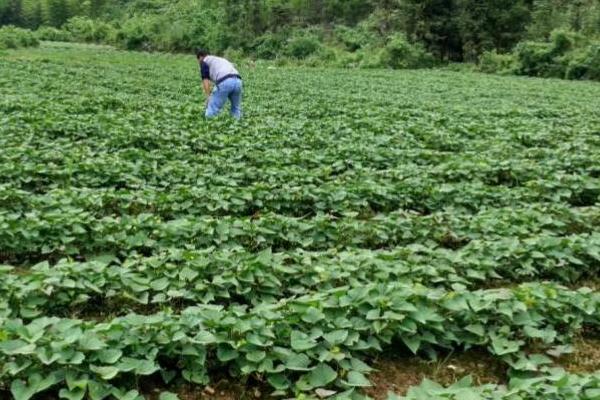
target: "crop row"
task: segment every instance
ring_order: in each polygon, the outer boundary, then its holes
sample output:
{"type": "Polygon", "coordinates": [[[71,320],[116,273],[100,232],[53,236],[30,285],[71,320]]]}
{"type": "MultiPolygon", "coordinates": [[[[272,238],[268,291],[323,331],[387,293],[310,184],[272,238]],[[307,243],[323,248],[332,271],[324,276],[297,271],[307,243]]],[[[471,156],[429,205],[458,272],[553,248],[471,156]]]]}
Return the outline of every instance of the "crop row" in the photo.
{"type": "MultiPolygon", "coordinates": [[[[17,167],[6,164],[5,184],[0,190],[7,207],[24,209],[39,203],[63,200],[84,204],[90,203],[84,196],[91,196],[97,202],[100,196],[110,209],[125,210],[129,202],[155,205],[158,213],[177,211],[177,204],[182,203],[195,213],[245,214],[253,210],[268,210],[297,215],[325,211],[361,210],[368,207],[388,211],[403,207],[419,210],[438,210],[450,205],[476,210],[483,206],[499,206],[516,203],[560,201],[578,205],[591,205],[598,201],[600,193],[600,172],[570,173],[550,171],[544,176],[525,176],[513,166],[495,166],[494,170],[475,173],[461,169],[440,170],[440,176],[434,176],[418,166],[379,171],[374,170],[342,172],[346,165],[336,171],[324,166],[325,172],[316,173],[336,175],[334,179],[323,179],[310,170],[296,169],[291,175],[280,168],[268,171],[257,169],[252,177],[245,176],[248,170],[227,176],[222,171],[198,166],[205,174],[197,177],[191,167],[186,167],[191,161],[183,161],[177,166],[164,166],[164,177],[155,169],[157,161],[149,160],[132,168],[149,168],[148,176],[120,170],[114,159],[102,165],[85,161],[81,167],[94,174],[107,170],[107,176],[88,179],[87,174],[71,170],[74,165],[57,167],[57,172],[48,171],[48,164],[21,171],[17,167]],[[14,180],[9,179],[10,174],[17,174],[14,180]]],[[[524,173],[531,173],[533,166],[523,166],[524,173]]]]}
{"type": "Polygon", "coordinates": [[[451,386],[446,388],[426,379],[420,386],[411,388],[406,396],[389,395],[388,400],[461,400],[467,399],[490,400],[535,400],[542,399],[565,400],[597,400],[600,395],[600,373],[582,375],[569,373],[560,369],[548,369],[542,373],[531,377],[513,378],[507,386],[491,384],[480,386],[474,386],[471,378],[467,377],[451,386]]]}
{"type": "Polygon", "coordinates": [[[522,351],[535,342],[538,350],[559,350],[582,327],[597,327],[600,321],[597,311],[600,304],[600,295],[587,289],[574,291],[550,284],[531,284],[505,289],[454,292],[403,283],[369,284],[359,288],[341,288],[273,303],[260,304],[252,308],[241,306],[224,307],[213,305],[191,307],[178,314],[163,312],[151,315],[129,315],[104,322],[42,317],[27,324],[18,319],[0,319],[0,365],[0,381],[22,386],[25,378],[37,375],[52,382],[73,391],[72,381],[84,382],[78,389],[82,397],[94,381],[95,400],[107,397],[113,384],[123,388],[125,377],[150,375],[159,371],[170,382],[180,370],[184,380],[200,384],[207,384],[211,370],[228,368],[235,375],[252,375],[266,380],[277,391],[310,391],[319,387],[335,386],[345,388],[361,387],[370,384],[364,374],[370,370],[360,358],[391,345],[397,346],[401,343],[413,352],[435,353],[436,349],[481,346],[522,370],[535,370],[550,360],[540,356],[526,356],[522,351]]]}
{"type": "Polygon", "coordinates": [[[24,214],[13,212],[0,212],[0,247],[5,252],[5,259],[23,261],[29,254],[86,255],[109,251],[115,252],[137,250],[148,252],[164,247],[181,247],[185,245],[197,248],[242,246],[253,250],[271,247],[275,250],[302,248],[309,250],[323,250],[336,247],[386,248],[414,243],[423,243],[455,249],[462,247],[473,240],[494,240],[505,237],[525,238],[537,235],[564,236],[594,232],[599,220],[598,207],[571,209],[559,206],[544,207],[535,206],[515,209],[490,209],[475,215],[456,213],[452,210],[424,216],[407,212],[390,213],[363,220],[357,219],[355,214],[348,214],[340,218],[322,214],[309,219],[295,218],[273,214],[262,214],[249,218],[194,216],[166,221],[154,214],[140,214],[136,216],[108,217],[97,218],[92,214],[73,207],[45,210],[33,210],[24,214]]]}
{"type": "MultiPolygon", "coordinates": [[[[483,152],[464,151],[438,152],[416,147],[407,148],[405,143],[380,143],[373,145],[353,144],[346,139],[332,148],[321,149],[318,142],[290,149],[288,143],[264,143],[262,147],[238,139],[238,147],[208,148],[209,144],[204,142],[173,147],[173,143],[160,143],[152,145],[153,140],[167,141],[163,136],[150,135],[137,143],[117,143],[107,148],[93,148],[107,135],[103,132],[101,138],[95,138],[86,147],[80,141],[66,141],[64,136],[47,138],[37,137],[23,146],[21,135],[14,135],[15,144],[5,137],[0,141],[5,147],[0,159],[2,163],[0,171],[8,182],[40,188],[58,184],[96,187],[120,182],[127,177],[159,186],[162,181],[192,185],[198,182],[215,183],[225,180],[239,186],[258,181],[279,185],[289,181],[318,184],[345,180],[349,178],[392,173],[409,178],[420,176],[436,181],[458,182],[476,179],[491,184],[517,184],[537,179],[550,179],[556,174],[597,175],[599,156],[593,152],[593,144],[580,143],[576,152],[571,151],[572,142],[558,149],[537,149],[515,154],[514,147],[484,141],[482,146],[488,145],[483,152]],[[56,144],[62,144],[58,152],[56,144]]],[[[131,138],[130,134],[114,132],[113,137],[131,138]]]]}
{"type": "Polygon", "coordinates": [[[272,253],[268,251],[250,253],[240,249],[212,251],[171,250],[152,257],[131,257],[122,262],[116,260],[81,262],[63,260],[51,267],[45,262],[22,272],[5,266],[0,272],[0,309],[7,316],[33,318],[43,315],[69,315],[73,313],[124,313],[128,308],[152,310],[165,305],[178,308],[201,303],[234,304],[254,304],[323,291],[343,286],[358,287],[374,282],[407,282],[448,289],[470,288],[479,285],[498,285],[505,281],[516,282],[549,278],[567,283],[576,282],[580,277],[595,277],[600,269],[600,235],[563,238],[543,237],[522,240],[508,239],[491,242],[475,242],[456,252],[415,245],[390,251],[349,250],[345,251],[272,253]]]}
{"type": "MultiPolygon", "coordinates": [[[[353,177],[346,182],[328,183],[321,185],[309,182],[299,183],[294,180],[280,184],[271,184],[266,181],[252,183],[246,186],[224,180],[215,184],[200,181],[188,186],[152,187],[133,177],[113,182],[104,182],[109,188],[81,188],[53,189],[43,194],[34,193],[7,185],[0,186],[0,203],[4,209],[19,212],[59,208],[72,206],[102,215],[118,213],[137,214],[150,211],[167,219],[185,215],[233,215],[248,216],[258,211],[278,213],[295,216],[313,215],[319,212],[330,212],[341,213],[351,211],[365,213],[406,209],[422,212],[434,212],[453,207],[476,212],[487,207],[521,206],[533,203],[563,203],[575,206],[590,206],[598,203],[600,192],[600,179],[574,175],[564,175],[547,180],[541,179],[529,181],[520,186],[512,187],[506,185],[494,186],[475,180],[454,183],[435,181],[424,176],[408,177],[396,175],[387,177],[377,176],[353,177]]],[[[32,176],[24,173],[21,179],[30,180],[32,176]]]]}
{"type": "MultiPolygon", "coordinates": [[[[559,149],[568,143],[584,138],[594,139],[593,133],[597,119],[593,105],[581,103],[572,109],[538,110],[549,105],[523,106],[521,110],[500,110],[497,103],[489,110],[480,110],[481,103],[455,107],[448,101],[425,105],[428,109],[420,109],[418,104],[406,104],[393,110],[386,104],[383,116],[380,109],[368,114],[364,107],[356,107],[356,100],[345,105],[328,101],[327,108],[340,107],[341,111],[323,118],[311,118],[311,114],[324,110],[318,106],[298,99],[307,94],[304,92],[285,101],[286,110],[274,110],[275,106],[252,111],[263,118],[250,119],[238,129],[230,127],[236,135],[236,143],[248,148],[268,138],[276,141],[269,146],[261,146],[259,150],[280,147],[293,148],[299,142],[306,143],[306,138],[327,144],[327,148],[335,147],[338,141],[327,140],[332,136],[340,141],[349,140],[366,147],[388,141],[388,148],[429,148],[437,150],[487,150],[482,144],[485,140],[496,145],[511,142],[527,147],[542,147],[559,149]],[[558,115],[534,115],[539,112],[549,111],[558,115]],[[446,113],[454,113],[450,119],[446,113]]],[[[32,82],[37,88],[24,88],[31,81],[26,77],[13,79],[24,85],[11,97],[8,86],[6,100],[0,99],[0,109],[11,123],[5,128],[24,127],[41,141],[64,138],[109,149],[121,149],[125,147],[158,147],[185,146],[190,143],[200,143],[212,151],[218,143],[216,134],[203,140],[204,135],[194,135],[198,129],[199,103],[189,87],[173,89],[163,87],[157,96],[146,92],[142,97],[138,87],[135,92],[127,92],[126,85],[114,86],[114,82],[98,81],[98,74],[84,81],[76,81],[70,73],[68,90],[61,82],[55,90],[63,95],[59,99],[48,89],[40,91],[40,83],[51,86],[52,82],[32,82]],[[180,92],[172,102],[166,94],[181,89],[190,95],[185,102],[180,92]],[[90,79],[95,79],[94,86],[90,91],[90,79]],[[104,90],[104,84],[112,86],[111,90],[104,90]]],[[[408,96],[403,100],[419,103],[423,96],[408,96]]],[[[112,79],[123,84],[123,76],[117,76],[112,79]]],[[[46,70],[40,70],[39,75],[45,75],[46,70]]],[[[259,85],[265,82],[253,82],[259,85]]]]}

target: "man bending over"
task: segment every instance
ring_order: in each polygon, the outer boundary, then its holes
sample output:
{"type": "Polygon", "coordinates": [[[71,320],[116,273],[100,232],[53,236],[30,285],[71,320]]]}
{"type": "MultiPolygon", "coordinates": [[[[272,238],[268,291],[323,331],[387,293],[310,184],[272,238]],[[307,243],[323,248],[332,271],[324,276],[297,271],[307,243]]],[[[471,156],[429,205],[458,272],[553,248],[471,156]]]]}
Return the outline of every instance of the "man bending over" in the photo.
{"type": "Polygon", "coordinates": [[[231,115],[237,119],[241,119],[241,106],[243,86],[241,77],[233,64],[226,59],[214,56],[208,54],[206,50],[198,49],[196,53],[200,68],[203,90],[207,97],[205,117],[210,118],[219,114],[227,101],[231,101],[231,115]],[[211,87],[214,83],[214,89],[211,87]]]}

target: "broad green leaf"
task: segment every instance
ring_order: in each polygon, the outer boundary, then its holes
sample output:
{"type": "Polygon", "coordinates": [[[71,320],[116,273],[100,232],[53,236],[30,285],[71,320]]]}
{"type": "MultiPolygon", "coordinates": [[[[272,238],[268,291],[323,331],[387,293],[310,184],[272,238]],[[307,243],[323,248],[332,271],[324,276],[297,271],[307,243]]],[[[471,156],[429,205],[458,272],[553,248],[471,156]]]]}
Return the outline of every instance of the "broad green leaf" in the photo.
{"type": "Polygon", "coordinates": [[[337,375],[336,371],[326,364],[321,363],[306,375],[307,383],[309,384],[310,388],[325,387],[336,379],[337,375]]]}
{"type": "Polygon", "coordinates": [[[106,380],[110,380],[114,378],[121,371],[120,368],[113,366],[93,366],[93,365],[89,367],[91,371],[97,373],[102,379],[106,380]]]}
{"type": "Polygon", "coordinates": [[[372,386],[372,385],[368,379],[361,373],[356,371],[349,371],[346,380],[345,384],[351,387],[367,387],[372,386]]]}
{"type": "Polygon", "coordinates": [[[337,330],[326,334],[324,334],[325,341],[326,340],[333,345],[337,345],[342,343],[347,339],[348,335],[348,331],[346,330],[337,330]]]}
{"type": "Polygon", "coordinates": [[[224,362],[230,361],[236,359],[238,356],[238,352],[226,344],[219,344],[217,348],[217,356],[219,360],[219,361],[224,362]]]}
{"type": "Polygon", "coordinates": [[[285,365],[287,369],[295,371],[305,371],[309,370],[310,360],[305,354],[299,353],[301,354],[295,354],[288,356],[285,361],[285,365]]]}
{"type": "Polygon", "coordinates": [[[84,389],[79,388],[69,389],[64,388],[59,391],[59,396],[61,399],[74,400],[82,400],[86,394],[86,390],[84,389]]]}
{"type": "Polygon", "coordinates": [[[159,397],[159,400],[180,400],[176,393],[168,392],[162,392],[159,397]]]}
{"type": "Polygon", "coordinates": [[[263,360],[266,356],[266,352],[262,351],[254,351],[246,354],[246,358],[247,360],[252,362],[257,363],[263,360]]]}
{"type": "Polygon", "coordinates": [[[316,347],[317,343],[313,340],[309,338],[306,334],[297,331],[293,331],[291,335],[291,346],[293,350],[298,351],[305,351],[316,347]]]}

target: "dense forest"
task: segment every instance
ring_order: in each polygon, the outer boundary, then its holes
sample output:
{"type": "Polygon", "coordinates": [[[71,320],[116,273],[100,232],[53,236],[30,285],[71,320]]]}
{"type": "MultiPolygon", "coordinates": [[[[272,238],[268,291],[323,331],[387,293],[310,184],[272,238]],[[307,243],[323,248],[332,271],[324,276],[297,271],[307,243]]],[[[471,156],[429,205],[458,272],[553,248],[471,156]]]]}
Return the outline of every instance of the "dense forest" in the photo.
{"type": "Polygon", "coordinates": [[[600,0],[220,0],[0,0],[0,25],[13,25],[39,31],[38,38],[48,40],[67,40],[110,43],[128,49],[171,51],[187,51],[200,45],[214,52],[265,59],[307,60],[312,63],[367,67],[386,66],[396,68],[426,66],[449,62],[480,62],[487,70],[543,69],[538,75],[565,75],[569,64],[576,58],[592,64],[600,60],[600,52],[597,40],[600,35],[600,0]],[[564,64],[557,72],[542,64],[564,64]],[[523,60],[535,62],[533,66],[522,66],[523,60]]]}

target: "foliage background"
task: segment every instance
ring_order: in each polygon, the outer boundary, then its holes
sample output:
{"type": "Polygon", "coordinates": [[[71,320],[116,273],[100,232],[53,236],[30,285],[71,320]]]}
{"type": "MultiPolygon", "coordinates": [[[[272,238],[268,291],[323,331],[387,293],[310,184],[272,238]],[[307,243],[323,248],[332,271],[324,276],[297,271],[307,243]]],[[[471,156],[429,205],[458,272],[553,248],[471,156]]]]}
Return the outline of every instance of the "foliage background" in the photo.
{"type": "Polygon", "coordinates": [[[0,25],[11,25],[38,30],[38,39],[109,43],[125,49],[184,52],[200,46],[213,52],[230,56],[274,60],[279,63],[302,63],[315,66],[417,68],[452,62],[481,62],[485,72],[517,73],[553,77],[596,79],[597,73],[593,67],[598,57],[598,38],[600,34],[600,0],[594,0],[260,0],[85,0],[0,0],[0,25]],[[553,44],[553,34],[560,30],[572,38],[578,36],[561,54],[532,55],[553,44]],[[530,61],[547,65],[529,65],[530,61]]]}

